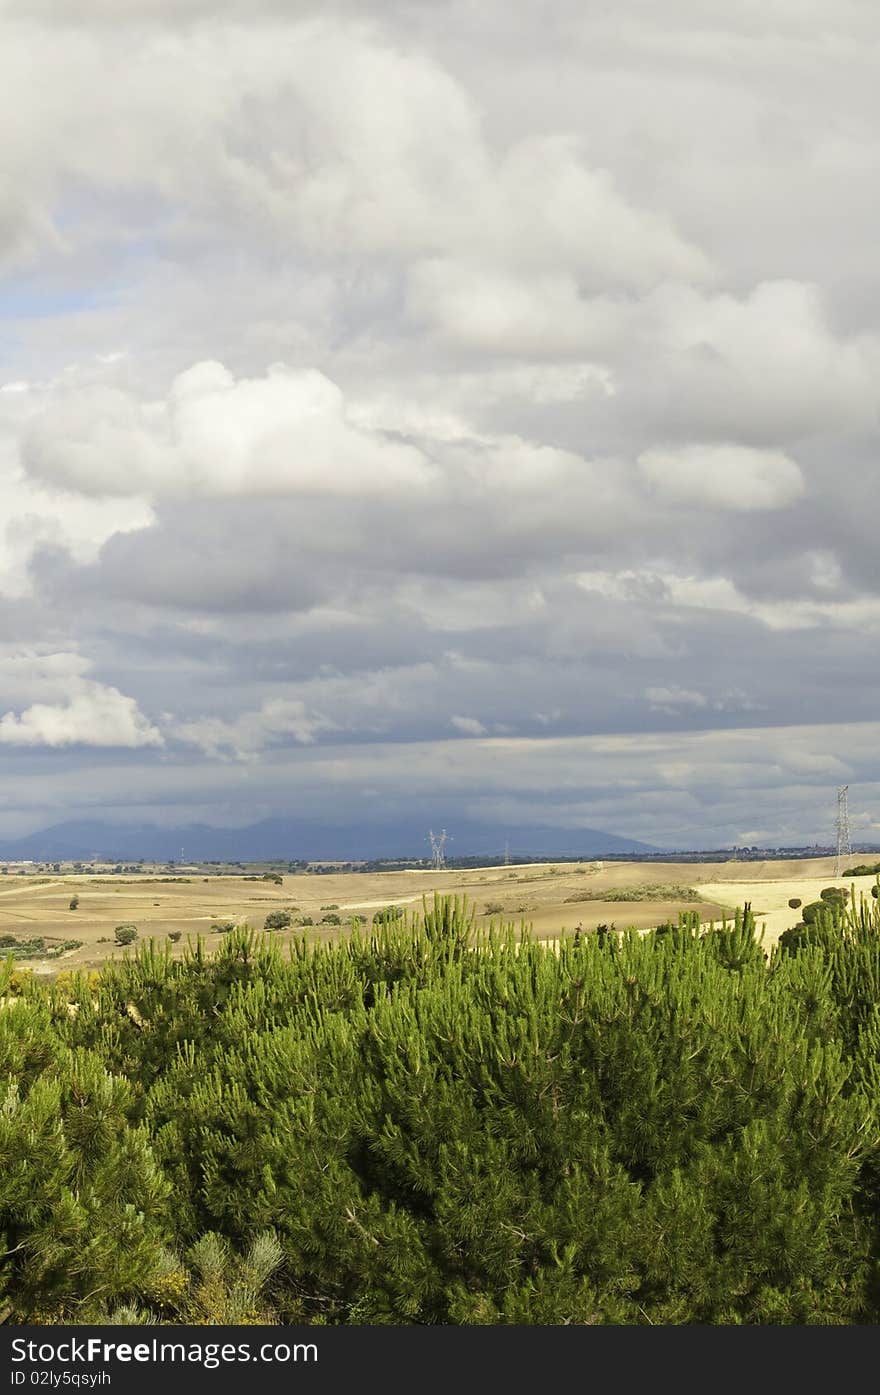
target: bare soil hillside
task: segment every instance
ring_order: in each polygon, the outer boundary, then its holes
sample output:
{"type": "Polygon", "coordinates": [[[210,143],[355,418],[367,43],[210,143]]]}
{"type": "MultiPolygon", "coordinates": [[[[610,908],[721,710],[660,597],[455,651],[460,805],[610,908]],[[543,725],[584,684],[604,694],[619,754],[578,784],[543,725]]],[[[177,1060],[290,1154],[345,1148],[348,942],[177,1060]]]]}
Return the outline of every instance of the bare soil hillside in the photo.
{"type": "Polygon", "coordinates": [[[189,938],[204,937],[210,949],[223,941],[212,927],[222,923],[246,923],[259,930],[270,912],[288,909],[293,919],[309,916],[316,924],[276,933],[283,943],[297,933],[324,940],[349,933],[350,917],[361,914],[370,921],[377,910],[393,904],[414,912],[436,892],[467,897],[481,923],[503,920],[529,924],[536,937],[554,939],[581,926],[586,932],[601,924],[645,929],[677,916],[680,910],[697,910],[704,921],[717,920],[748,900],[765,926],[768,945],[799,916],[786,905],[791,896],[813,901],[823,887],[834,883],[867,891],[874,878],[834,879],[834,858],[795,861],[706,863],[587,862],[557,865],[535,864],[463,870],[284,875],[282,885],[235,876],[209,876],[179,868],[179,881],[152,875],[99,876],[79,875],[8,877],[0,881],[0,934],[27,940],[43,937],[48,948],[74,938],[83,944],[57,958],[26,961],[37,973],[91,967],[123,952],[115,942],[115,927],[126,922],[137,926],[139,940],[165,940],[170,932],[182,932],[171,952],[181,954],[189,938]],[[319,924],[328,913],[340,916],[343,925],[319,924]],[[72,896],[79,895],[79,907],[69,910],[72,896]]]}

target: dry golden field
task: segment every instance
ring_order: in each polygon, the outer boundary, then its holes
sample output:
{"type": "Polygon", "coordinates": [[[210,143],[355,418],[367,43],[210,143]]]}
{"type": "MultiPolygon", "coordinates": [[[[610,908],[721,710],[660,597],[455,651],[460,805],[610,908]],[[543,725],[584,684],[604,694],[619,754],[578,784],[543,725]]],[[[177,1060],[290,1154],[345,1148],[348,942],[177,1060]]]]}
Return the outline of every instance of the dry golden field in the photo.
{"type": "MultiPolygon", "coordinates": [[[[45,937],[48,947],[68,939],[82,940],[82,946],[55,959],[23,961],[37,973],[91,967],[123,952],[115,942],[115,927],[125,922],[137,925],[139,942],[165,939],[170,931],[183,932],[171,952],[181,954],[188,940],[202,935],[210,949],[221,943],[222,935],[210,928],[219,922],[246,923],[259,931],[270,911],[289,910],[293,916],[311,916],[316,925],[275,933],[282,944],[298,933],[324,940],[348,933],[348,927],[317,924],[331,908],[345,921],[357,913],[371,919],[375,910],[390,904],[417,911],[423,898],[436,892],[468,897],[481,923],[501,919],[528,924],[536,937],[548,939],[601,924],[647,929],[687,909],[698,910],[703,921],[713,920],[748,900],[765,928],[764,944],[768,947],[800,916],[786,905],[791,896],[814,901],[823,887],[834,883],[834,858],[797,861],[705,863],[584,862],[555,865],[535,864],[458,870],[284,875],[282,885],[238,876],[206,876],[198,870],[177,869],[185,881],[170,881],[167,873],[136,875],[11,875],[0,880],[0,936],[45,937]],[[650,899],[635,901],[604,899],[601,894],[651,887],[650,899]],[[80,896],[77,910],[68,909],[73,894],[80,896]]],[[[839,884],[867,892],[874,878],[839,879],[839,884]]]]}

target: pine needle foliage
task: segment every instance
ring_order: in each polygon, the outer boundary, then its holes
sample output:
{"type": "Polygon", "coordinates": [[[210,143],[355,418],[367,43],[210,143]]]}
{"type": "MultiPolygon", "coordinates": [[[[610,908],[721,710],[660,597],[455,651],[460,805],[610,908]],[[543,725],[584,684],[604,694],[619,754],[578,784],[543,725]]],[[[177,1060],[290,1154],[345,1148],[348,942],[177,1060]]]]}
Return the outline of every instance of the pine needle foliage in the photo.
{"type": "Polygon", "coordinates": [[[844,1324],[880,1321],[880,907],[852,896],[765,955],[749,907],[709,930],[692,911],[654,932],[586,935],[548,947],[514,924],[479,926],[466,902],[437,898],[418,913],[355,929],[339,943],[278,945],[275,938],[237,927],[212,954],[197,939],[175,960],[165,944],[150,942],[95,974],[42,983],[5,972],[0,991],[0,1285],[17,1321],[176,1321],[206,1323],[844,1324]]]}

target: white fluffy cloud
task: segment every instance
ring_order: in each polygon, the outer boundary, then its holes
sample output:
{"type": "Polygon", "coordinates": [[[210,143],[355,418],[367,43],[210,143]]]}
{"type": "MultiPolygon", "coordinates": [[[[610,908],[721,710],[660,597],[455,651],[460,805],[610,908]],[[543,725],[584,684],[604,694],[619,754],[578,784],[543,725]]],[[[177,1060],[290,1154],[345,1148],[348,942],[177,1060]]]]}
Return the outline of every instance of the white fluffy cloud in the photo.
{"type": "Polygon", "coordinates": [[[60,392],[27,427],[22,442],[23,459],[33,477],[89,495],[141,495],[150,497],[205,498],[271,495],[370,495],[424,488],[433,475],[423,456],[412,447],[385,439],[348,423],[343,392],[318,370],[297,371],[275,364],[264,378],[238,380],[219,362],[201,362],[176,377],[167,400],[145,403],[114,387],[102,386],[60,392]]]}
{"type": "Polygon", "coordinates": [[[459,715],[452,715],[449,722],[461,735],[480,737],[487,735],[487,729],[477,718],[459,715]]]}
{"type": "Polygon", "coordinates": [[[451,259],[436,258],[416,264],[409,277],[407,311],[416,325],[426,325],[454,345],[518,357],[577,355],[605,343],[614,313],[583,301],[575,277],[565,269],[523,273],[488,264],[468,263],[451,259]]]}
{"type": "Polygon", "coordinates": [[[305,746],[314,742],[319,733],[333,730],[337,724],[326,716],[309,709],[302,700],[277,698],[266,701],[257,711],[245,712],[233,721],[207,717],[171,725],[171,732],[177,740],[196,746],[207,755],[213,757],[234,757],[240,760],[249,760],[270,746],[291,741],[305,746]]]}
{"type": "Polygon", "coordinates": [[[85,746],[99,748],[131,748],[163,746],[162,734],[141,712],[136,701],[116,688],[72,675],[67,681],[68,695],[64,701],[52,703],[35,702],[19,713],[8,711],[0,719],[0,744],[23,747],[49,747],[85,746]]]}
{"type": "Polygon", "coordinates": [[[19,440],[29,421],[40,411],[46,400],[46,386],[13,380],[0,385],[0,537],[0,597],[26,596],[30,591],[28,567],[35,548],[45,545],[63,546],[79,564],[94,562],[104,542],[113,535],[147,527],[153,519],[152,511],[145,501],[133,499],[88,499],[21,474],[19,440]]]}
{"type": "Polygon", "coordinates": [[[693,445],[674,449],[652,449],[642,453],[638,460],[640,473],[648,488],[661,500],[675,505],[746,512],[781,509],[791,505],[805,492],[804,480],[798,465],[782,452],[757,450],[731,445],[693,445]]]}
{"type": "Polygon", "coordinates": [[[478,98],[427,52],[382,35],[380,25],[335,24],[299,13],[278,26],[226,29],[220,24],[196,31],[187,43],[148,30],[134,47],[126,33],[95,35],[85,26],[65,33],[65,44],[40,50],[42,81],[36,92],[23,62],[36,39],[26,26],[8,37],[3,84],[31,135],[27,145],[6,147],[9,238],[72,246],[81,230],[70,219],[58,220],[53,195],[71,174],[100,194],[147,195],[160,206],[184,206],[193,225],[232,218],[284,240],[292,236],[312,254],[430,256],[444,249],[488,263],[551,267],[562,264],[592,283],[643,287],[672,276],[700,281],[710,273],[709,261],[664,212],[638,207],[617,188],[611,172],[595,164],[580,137],[569,131],[523,138],[497,151],[486,137],[478,98]],[[106,46],[119,49],[119,64],[106,64],[106,46]]]}
{"type": "Polygon", "coordinates": [[[647,297],[631,328],[658,362],[663,391],[675,397],[677,418],[697,430],[711,428],[712,435],[738,439],[756,432],[764,438],[797,437],[834,430],[873,429],[878,405],[877,378],[880,367],[880,336],[876,329],[845,337],[835,333],[829,323],[821,292],[816,285],[787,279],[762,281],[745,295],[709,294],[691,285],[666,285],[647,297]]]}
{"type": "Polygon", "coordinates": [[[681,708],[701,709],[707,707],[707,698],[702,692],[674,687],[652,686],[645,689],[645,696],[653,710],[668,712],[674,712],[681,708]]]}
{"type": "Polygon", "coordinates": [[[634,208],[619,194],[608,171],[590,169],[575,141],[557,137],[518,143],[494,172],[488,167],[465,218],[446,242],[447,255],[417,260],[409,274],[407,305],[412,319],[436,329],[452,342],[520,355],[580,352],[606,339],[616,318],[614,305],[597,298],[609,292],[646,291],[667,280],[701,283],[712,278],[706,255],[677,234],[667,217],[634,208]]]}

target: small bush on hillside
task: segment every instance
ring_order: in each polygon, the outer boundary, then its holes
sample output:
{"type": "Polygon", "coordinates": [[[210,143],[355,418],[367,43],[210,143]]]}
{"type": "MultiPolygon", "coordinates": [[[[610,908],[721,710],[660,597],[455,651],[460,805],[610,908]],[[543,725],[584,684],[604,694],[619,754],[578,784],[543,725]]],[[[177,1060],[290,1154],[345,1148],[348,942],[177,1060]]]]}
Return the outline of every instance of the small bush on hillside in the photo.
{"type": "Polygon", "coordinates": [[[78,909],[79,903],[79,897],[76,893],[69,901],[69,910],[74,911],[78,909]]]}
{"type": "Polygon", "coordinates": [[[268,931],[273,931],[287,929],[291,924],[291,914],[287,911],[277,911],[269,913],[264,922],[264,929],[268,931]]]}
{"type": "Polygon", "coordinates": [[[842,888],[832,886],[827,887],[820,891],[820,899],[830,903],[842,903],[848,901],[848,894],[846,890],[842,888]]]}
{"type": "Polygon", "coordinates": [[[667,900],[689,902],[698,902],[703,899],[694,887],[675,884],[653,884],[639,887],[621,888],[592,889],[575,893],[565,898],[566,903],[597,901],[612,902],[635,903],[667,900]]]}
{"type": "Polygon", "coordinates": [[[788,900],[788,906],[792,909],[799,909],[802,905],[802,898],[794,897],[788,900]]]}
{"type": "Polygon", "coordinates": [[[138,930],[136,926],[130,923],[126,923],[115,927],[115,940],[118,945],[127,945],[132,943],[138,936],[138,930]]]}
{"type": "Polygon", "coordinates": [[[403,918],[405,913],[402,907],[394,905],[389,905],[376,912],[373,917],[373,925],[389,924],[394,922],[403,918]]]}

